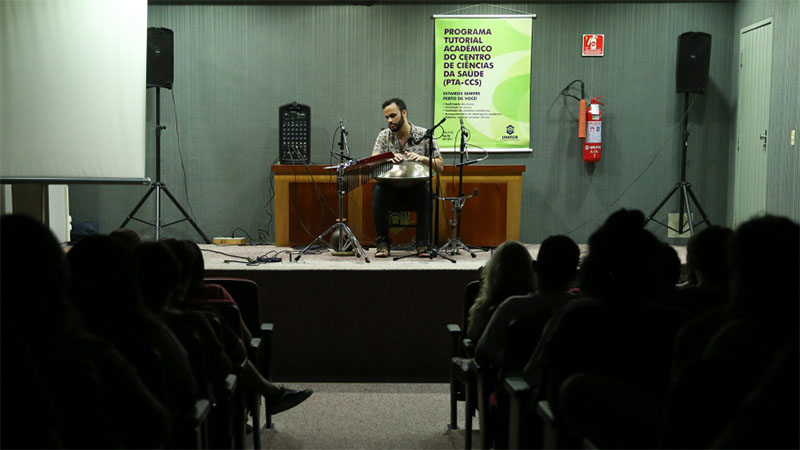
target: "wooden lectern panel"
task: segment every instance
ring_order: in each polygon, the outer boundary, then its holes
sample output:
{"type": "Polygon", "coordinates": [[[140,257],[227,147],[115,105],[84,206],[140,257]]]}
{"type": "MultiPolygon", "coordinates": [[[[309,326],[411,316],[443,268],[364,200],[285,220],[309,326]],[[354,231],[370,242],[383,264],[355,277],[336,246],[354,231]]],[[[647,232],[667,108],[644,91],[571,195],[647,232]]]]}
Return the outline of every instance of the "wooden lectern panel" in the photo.
{"type": "MultiPolygon", "coordinates": [[[[466,195],[471,195],[474,189],[478,189],[478,195],[466,200],[462,209],[460,232],[461,236],[460,240],[466,245],[489,246],[497,246],[507,239],[507,200],[508,189],[506,183],[495,183],[487,182],[477,183],[463,182],[463,188],[462,192],[466,195]]],[[[446,196],[453,197],[457,195],[458,182],[452,184],[448,184],[445,190],[446,196]]],[[[452,205],[450,201],[443,201],[439,208],[444,208],[448,218],[452,217],[452,205]]],[[[445,243],[452,233],[448,223],[447,234],[439,238],[445,243]]]]}
{"type": "MultiPolygon", "coordinates": [[[[321,166],[312,166],[300,169],[296,167],[275,165],[271,167],[275,178],[275,216],[276,246],[302,246],[307,245],[334,223],[338,217],[338,201],[335,171],[326,170],[321,166]]],[[[471,194],[476,187],[480,195],[466,200],[461,217],[461,241],[468,245],[483,246],[496,246],[508,239],[518,240],[520,232],[521,182],[525,166],[475,166],[465,167],[462,193],[471,194]]],[[[343,201],[343,212],[348,224],[362,245],[372,246],[376,237],[372,213],[372,188],[377,181],[373,180],[349,192],[343,201]]],[[[451,201],[439,201],[438,244],[444,244],[451,236],[451,228],[447,220],[452,216],[451,201]]],[[[451,166],[446,166],[440,179],[440,188],[445,196],[455,196],[458,184],[458,170],[451,166]]],[[[395,244],[409,243],[416,232],[412,227],[391,236],[395,244]]]]}
{"type": "MultiPolygon", "coordinates": [[[[308,245],[338,220],[338,197],[335,183],[323,182],[315,183],[289,183],[289,218],[289,233],[291,246],[308,245]]],[[[344,201],[343,212],[347,218],[347,203],[344,201]]]]}

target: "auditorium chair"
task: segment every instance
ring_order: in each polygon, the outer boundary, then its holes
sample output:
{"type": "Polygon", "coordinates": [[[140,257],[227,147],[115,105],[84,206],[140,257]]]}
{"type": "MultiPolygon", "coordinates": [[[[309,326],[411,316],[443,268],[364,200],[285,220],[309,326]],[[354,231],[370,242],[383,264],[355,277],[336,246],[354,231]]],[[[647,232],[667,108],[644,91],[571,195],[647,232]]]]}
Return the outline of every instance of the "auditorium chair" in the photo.
{"type": "Polygon", "coordinates": [[[471,448],[472,417],[476,407],[477,388],[472,375],[477,372],[477,367],[471,367],[475,364],[471,359],[474,353],[475,343],[466,336],[469,314],[469,310],[478,294],[480,283],[479,279],[467,283],[464,290],[462,319],[461,324],[447,324],[446,328],[451,337],[450,391],[450,421],[448,428],[452,430],[457,429],[457,401],[465,401],[465,448],[471,448]]]}
{"type": "MultiPolygon", "coordinates": [[[[173,415],[172,426],[172,436],[165,446],[169,448],[203,449],[208,448],[207,433],[207,421],[211,406],[210,401],[206,398],[199,398],[194,404],[190,410],[182,411],[173,415]]],[[[162,353],[156,345],[149,345],[139,353],[136,363],[140,375],[150,391],[163,402],[170,394],[164,374],[166,369],[162,353]]]]}
{"type": "MultiPolygon", "coordinates": [[[[196,377],[198,384],[198,393],[209,402],[209,410],[206,415],[206,422],[196,429],[196,439],[204,444],[201,448],[233,448],[234,444],[235,412],[232,402],[237,384],[237,375],[233,373],[228,374],[223,380],[208,380],[203,377],[207,373],[204,347],[197,332],[190,333],[183,330],[178,336],[189,355],[190,362],[194,373],[200,375],[196,377]]],[[[209,317],[209,322],[219,335],[222,324],[218,316],[209,317]]],[[[182,447],[190,448],[192,440],[182,447]]],[[[198,405],[197,409],[201,410],[203,405],[198,405]]],[[[241,372],[241,367],[236,370],[241,372]]]]}
{"type": "MultiPolygon", "coordinates": [[[[244,444],[247,425],[247,410],[252,415],[254,424],[260,423],[260,396],[257,392],[248,390],[245,386],[244,379],[245,366],[248,360],[257,366],[261,345],[261,338],[253,337],[249,343],[245,343],[248,354],[247,358],[239,365],[234,367],[234,373],[237,377],[237,388],[233,391],[232,403],[234,422],[234,448],[243,448],[244,444]]],[[[240,318],[241,314],[239,308],[232,303],[220,302],[211,302],[209,304],[235,333],[241,335],[242,331],[240,318]]],[[[260,433],[254,432],[253,439],[254,448],[260,449],[260,433]]],[[[258,430],[258,425],[255,425],[254,430],[258,430]]]]}
{"type": "Polygon", "coordinates": [[[480,425],[481,448],[504,448],[508,445],[509,413],[509,400],[506,391],[502,388],[504,380],[511,376],[519,376],[532,355],[540,339],[543,327],[547,321],[547,317],[535,317],[512,320],[509,324],[502,362],[498,367],[483,364],[473,363],[470,368],[473,372],[471,378],[475,381],[477,388],[476,396],[480,425]],[[493,404],[489,401],[493,393],[495,397],[493,404]]]}
{"type": "MultiPolygon", "coordinates": [[[[223,286],[238,304],[244,322],[254,336],[260,338],[260,347],[255,348],[251,345],[251,360],[265,378],[272,379],[272,342],[274,323],[261,322],[261,316],[259,288],[257,283],[249,279],[225,277],[205,277],[205,282],[223,286]]],[[[254,418],[254,443],[257,438],[260,445],[260,435],[258,422],[254,418]]],[[[273,428],[271,415],[265,412],[266,428],[273,428]]]]}
{"type": "Polygon", "coordinates": [[[184,449],[206,449],[211,448],[208,436],[208,420],[211,409],[211,402],[207,399],[203,398],[196,402],[193,410],[178,418],[176,422],[176,430],[174,431],[173,444],[169,447],[184,449]]]}
{"type": "Polygon", "coordinates": [[[215,448],[228,449],[237,448],[237,427],[236,420],[243,415],[237,412],[237,401],[238,395],[237,390],[241,390],[240,379],[233,373],[228,375],[224,381],[215,390],[215,399],[208,422],[209,426],[208,440],[210,448],[215,448]]]}
{"type": "Polygon", "coordinates": [[[509,396],[509,410],[508,449],[538,448],[550,449],[571,448],[593,448],[591,441],[575,435],[569,427],[558,417],[554,414],[547,400],[537,400],[529,384],[521,377],[513,376],[505,379],[505,388],[509,396]]]}

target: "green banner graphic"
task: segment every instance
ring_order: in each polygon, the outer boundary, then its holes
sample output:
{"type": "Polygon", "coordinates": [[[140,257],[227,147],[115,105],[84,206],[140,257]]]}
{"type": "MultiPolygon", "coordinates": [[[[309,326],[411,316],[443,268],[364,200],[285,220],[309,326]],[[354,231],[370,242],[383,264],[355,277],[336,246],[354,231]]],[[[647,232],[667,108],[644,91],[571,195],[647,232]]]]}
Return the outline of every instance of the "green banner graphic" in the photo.
{"type": "Polygon", "coordinates": [[[531,151],[530,138],[530,86],[532,17],[493,17],[479,18],[437,17],[435,21],[435,94],[434,119],[447,118],[446,123],[442,124],[443,134],[437,140],[442,151],[458,151],[460,144],[460,118],[469,132],[470,151],[476,146],[491,151],[531,151]]]}

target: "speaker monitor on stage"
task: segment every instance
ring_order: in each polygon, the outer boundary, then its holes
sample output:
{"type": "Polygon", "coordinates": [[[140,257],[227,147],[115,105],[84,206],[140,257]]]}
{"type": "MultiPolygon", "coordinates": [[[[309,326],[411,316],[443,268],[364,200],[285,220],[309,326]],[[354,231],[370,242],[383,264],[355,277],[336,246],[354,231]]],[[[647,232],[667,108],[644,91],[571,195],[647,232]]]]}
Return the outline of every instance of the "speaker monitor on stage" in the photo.
{"type": "Polygon", "coordinates": [[[710,61],[711,41],[711,35],[703,32],[687,32],[679,35],[676,76],[676,87],[677,93],[696,92],[703,93],[708,82],[710,61]]]}
{"type": "Polygon", "coordinates": [[[147,87],[158,87],[172,89],[174,68],[173,49],[173,31],[167,28],[148,27],[147,50],[147,87]]]}

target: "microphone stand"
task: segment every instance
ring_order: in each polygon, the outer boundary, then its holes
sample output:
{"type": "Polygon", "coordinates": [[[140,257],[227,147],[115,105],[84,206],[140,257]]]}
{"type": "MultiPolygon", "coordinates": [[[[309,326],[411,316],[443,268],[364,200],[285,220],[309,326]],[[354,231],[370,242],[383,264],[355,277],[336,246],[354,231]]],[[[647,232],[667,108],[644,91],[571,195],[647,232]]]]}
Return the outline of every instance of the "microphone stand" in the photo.
{"type": "Polygon", "coordinates": [[[418,256],[426,251],[429,255],[429,259],[433,259],[436,255],[455,263],[456,261],[439,252],[432,244],[434,234],[433,225],[434,221],[432,216],[433,214],[433,202],[437,199],[433,194],[432,180],[433,168],[432,158],[433,148],[433,131],[441,125],[447,119],[444,118],[431,128],[427,130],[422,138],[414,143],[415,145],[427,139],[428,143],[426,150],[426,155],[428,158],[429,175],[428,180],[429,200],[426,206],[428,210],[428,217],[431,224],[422,224],[429,226],[429,237],[426,249],[415,253],[393,258],[396,261],[411,256],[418,256]]]}
{"type": "Polygon", "coordinates": [[[478,189],[475,188],[472,195],[466,196],[463,191],[463,170],[464,166],[476,163],[482,160],[469,160],[466,145],[465,137],[467,133],[463,125],[463,119],[461,119],[460,140],[460,162],[458,165],[459,171],[458,196],[452,197],[440,197],[441,200],[450,200],[452,208],[452,216],[449,222],[451,226],[451,236],[445,244],[439,249],[444,252],[449,252],[450,255],[459,254],[459,250],[463,249],[475,258],[476,254],[465,244],[461,241],[460,236],[461,211],[467,199],[474,197],[478,195],[478,189]],[[467,162],[463,161],[466,154],[467,156],[467,162]]]}
{"type": "Polygon", "coordinates": [[[366,263],[370,262],[366,252],[352,231],[345,223],[345,219],[343,216],[343,201],[347,191],[345,176],[346,169],[357,162],[349,156],[350,152],[347,142],[347,132],[341,120],[340,121],[340,142],[339,140],[340,153],[336,154],[340,159],[340,163],[329,168],[337,168],[337,189],[339,213],[339,217],[336,222],[303,249],[295,259],[296,262],[312,247],[319,242],[323,243],[332,250],[334,256],[363,256],[366,263]],[[323,239],[330,234],[331,236],[331,242],[329,243],[323,239]]]}

